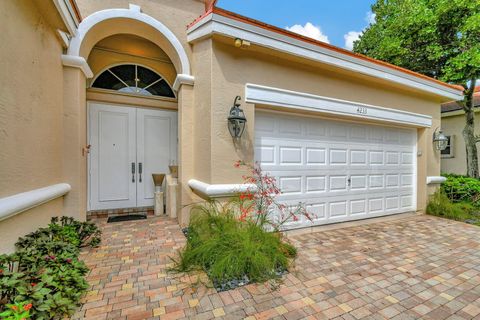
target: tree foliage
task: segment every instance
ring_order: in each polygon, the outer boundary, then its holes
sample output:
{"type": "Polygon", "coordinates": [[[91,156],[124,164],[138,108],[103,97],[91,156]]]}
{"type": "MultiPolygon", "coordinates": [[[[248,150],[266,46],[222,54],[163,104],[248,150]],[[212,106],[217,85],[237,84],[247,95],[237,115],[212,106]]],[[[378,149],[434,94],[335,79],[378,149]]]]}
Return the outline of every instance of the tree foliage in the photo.
{"type": "Polygon", "coordinates": [[[389,62],[443,81],[466,86],[470,80],[479,78],[480,74],[480,0],[379,0],[372,7],[376,22],[367,28],[359,40],[354,43],[354,51],[371,57],[389,62]]]}
{"type": "Polygon", "coordinates": [[[475,85],[480,76],[480,0],[378,0],[371,8],[376,17],[376,22],[367,27],[360,39],[354,43],[354,52],[359,53],[403,67],[446,82],[460,85],[464,87],[464,100],[460,102],[465,112],[465,126],[462,133],[465,140],[467,159],[467,176],[479,178],[479,169],[476,143],[480,141],[480,137],[475,135],[475,127],[473,105],[473,97],[475,85]]]}

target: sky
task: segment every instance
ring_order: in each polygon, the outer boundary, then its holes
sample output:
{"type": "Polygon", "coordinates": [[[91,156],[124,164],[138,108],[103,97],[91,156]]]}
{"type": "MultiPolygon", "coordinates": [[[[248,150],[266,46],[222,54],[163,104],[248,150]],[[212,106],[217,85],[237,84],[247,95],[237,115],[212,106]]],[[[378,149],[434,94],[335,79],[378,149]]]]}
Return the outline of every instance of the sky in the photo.
{"type": "Polygon", "coordinates": [[[288,0],[219,0],[217,6],[224,9],[279,27],[288,29],[295,32],[344,48],[351,50],[354,40],[358,38],[362,31],[374,18],[370,10],[371,5],[376,1],[372,0],[338,0],[334,1],[324,0],[298,0],[294,1],[288,0]]]}

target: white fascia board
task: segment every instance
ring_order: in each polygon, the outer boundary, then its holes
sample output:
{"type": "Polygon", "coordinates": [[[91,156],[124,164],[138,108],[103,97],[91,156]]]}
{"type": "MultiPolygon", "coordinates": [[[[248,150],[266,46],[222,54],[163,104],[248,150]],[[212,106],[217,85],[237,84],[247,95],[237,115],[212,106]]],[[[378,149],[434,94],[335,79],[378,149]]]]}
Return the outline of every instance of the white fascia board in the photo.
{"type": "Polygon", "coordinates": [[[75,14],[70,4],[69,4],[64,0],[52,0],[64,23],[68,31],[71,36],[75,36],[78,26],[78,22],[75,14]]]}
{"type": "MultiPolygon", "coordinates": [[[[464,113],[466,112],[462,109],[460,109],[458,110],[445,112],[441,113],[441,118],[445,118],[452,117],[462,115],[466,114],[464,113]]],[[[474,113],[479,113],[480,111],[480,106],[476,106],[475,108],[474,106],[474,113]]]]}
{"type": "Polygon", "coordinates": [[[440,84],[424,79],[362,59],[286,36],[269,30],[216,14],[210,14],[189,29],[187,39],[191,43],[214,34],[218,34],[234,38],[238,38],[249,41],[254,44],[308,59],[377,78],[433,94],[453,100],[459,100],[463,99],[463,94],[461,90],[446,87],[440,84]]]}
{"type": "Polygon", "coordinates": [[[43,188],[21,193],[0,199],[0,221],[4,220],[10,217],[60,197],[71,191],[71,186],[66,183],[61,183],[59,184],[53,185],[43,188]]]}
{"type": "Polygon", "coordinates": [[[61,30],[57,29],[57,33],[59,38],[62,42],[62,46],[65,48],[68,48],[70,39],[69,40],[69,35],[65,32],[61,30]]]}
{"type": "Polygon", "coordinates": [[[269,87],[253,84],[247,84],[245,88],[245,101],[249,103],[275,106],[293,109],[297,109],[357,118],[388,122],[419,127],[432,127],[432,117],[428,115],[413,113],[397,109],[388,108],[326,97],[305,93],[269,87]]]}
{"type": "Polygon", "coordinates": [[[210,199],[230,197],[237,195],[244,192],[253,193],[257,191],[257,186],[254,184],[208,184],[198,180],[192,179],[188,181],[189,187],[195,192],[203,197],[210,199]]]}

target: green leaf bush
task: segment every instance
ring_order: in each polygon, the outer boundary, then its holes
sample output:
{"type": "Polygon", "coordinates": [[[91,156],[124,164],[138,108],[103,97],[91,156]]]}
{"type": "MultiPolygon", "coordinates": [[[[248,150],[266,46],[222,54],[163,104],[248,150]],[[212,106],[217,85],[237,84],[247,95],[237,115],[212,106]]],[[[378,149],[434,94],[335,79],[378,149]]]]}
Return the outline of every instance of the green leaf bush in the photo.
{"type": "Polygon", "coordinates": [[[456,202],[467,202],[480,209],[480,179],[472,178],[464,176],[451,174],[442,175],[448,179],[442,185],[442,189],[451,201],[456,202]]]}
{"type": "Polygon", "coordinates": [[[180,253],[180,259],[176,260],[174,270],[178,272],[188,272],[198,270],[204,270],[214,283],[224,283],[233,279],[242,279],[246,276],[250,282],[260,282],[279,277],[279,270],[286,270],[297,254],[295,247],[287,243],[280,232],[267,232],[259,225],[251,221],[243,221],[238,219],[234,203],[220,204],[216,202],[210,202],[204,205],[195,206],[192,210],[191,219],[188,230],[187,245],[180,253]]]}
{"type": "Polygon", "coordinates": [[[8,255],[0,255],[0,314],[7,314],[12,313],[12,306],[29,303],[28,316],[40,320],[47,319],[61,319],[74,313],[79,304],[81,298],[89,286],[85,279],[88,269],[83,262],[78,259],[81,247],[89,246],[94,247],[100,243],[101,232],[93,223],[77,221],[69,217],[53,218],[48,227],[39,229],[18,240],[15,253],[8,255]]]}

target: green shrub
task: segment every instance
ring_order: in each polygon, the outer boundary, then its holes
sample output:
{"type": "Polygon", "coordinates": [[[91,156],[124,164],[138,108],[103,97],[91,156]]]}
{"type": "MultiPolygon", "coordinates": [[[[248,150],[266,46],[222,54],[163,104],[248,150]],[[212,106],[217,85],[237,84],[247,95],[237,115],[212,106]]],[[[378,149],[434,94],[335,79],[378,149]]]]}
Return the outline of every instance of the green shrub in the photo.
{"type": "Polygon", "coordinates": [[[480,207],[480,179],[477,179],[459,175],[449,174],[443,174],[448,179],[442,185],[442,189],[451,201],[456,202],[467,202],[472,203],[475,207],[480,207]]]}
{"type": "Polygon", "coordinates": [[[466,202],[462,202],[456,203],[452,202],[443,190],[439,190],[434,194],[431,197],[426,209],[427,214],[443,217],[454,220],[464,221],[470,218],[474,209],[472,205],[466,202]]]}
{"type": "Polygon", "coordinates": [[[0,312],[11,312],[9,304],[30,304],[29,313],[34,319],[61,319],[73,313],[76,309],[82,296],[88,288],[88,284],[85,279],[88,270],[84,263],[78,259],[80,248],[86,246],[97,246],[100,241],[100,232],[94,224],[87,222],[80,222],[68,217],[63,217],[59,220],[55,217],[47,228],[42,228],[20,239],[16,244],[17,251],[12,255],[0,255],[0,312]]]}
{"type": "Polygon", "coordinates": [[[187,244],[184,250],[180,252],[180,258],[175,264],[175,271],[186,272],[196,270],[204,270],[214,282],[224,282],[236,279],[240,279],[247,275],[250,282],[258,282],[277,278],[280,270],[286,270],[296,254],[296,249],[282,238],[281,234],[277,232],[268,232],[253,222],[239,220],[235,213],[236,209],[230,204],[222,205],[212,202],[205,205],[195,207],[192,211],[191,219],[188,231],[187,244]]]}

